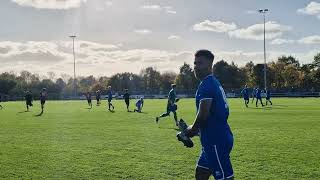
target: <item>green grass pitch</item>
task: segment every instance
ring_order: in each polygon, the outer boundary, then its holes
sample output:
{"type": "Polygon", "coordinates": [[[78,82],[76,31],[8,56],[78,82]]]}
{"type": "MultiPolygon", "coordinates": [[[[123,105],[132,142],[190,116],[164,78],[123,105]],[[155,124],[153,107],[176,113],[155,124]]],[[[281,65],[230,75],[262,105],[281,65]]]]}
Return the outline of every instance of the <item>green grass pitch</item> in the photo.
{"type": "MultiPolygon", "coordinates": [[[[0,111],[0,179],[184,179],[193,179],[195,166],[201,148],[198,137],[194,139],[195,147],[191,149],[186,148],[176,140],[176,132],[172,116],[161,119],[159,127],[155,122],[155,117],[163,112],[166,106],[166,100],[145,100],[144,113],[130,113],[126,112],[124,101],[114,101],[115,113],[107,112],[105,100],[100,107],[93,105],[93,109],[87,109],[86,101],[47,101],[44,115],[36,116],[40,111],[39,102],[34,102],[35,106],[29,112],[25,112],[24,102],[14,102],[2,103],[4,109],[0,111]]],[[[230,111],[229,123],[234,133],[235,142],[231,157],[236,179],[316,179],[320,177],[320,99],[314,98],[272,98],[274,106],[265,108],[256,108],[250,103],[251,108],[245,108],[242,99],[229,99],[230,111]]],[[[178,105],[178,118],[184,118],[190,125],[195,117],[195,103],[193,99],[181,99],[178,105]]],[[[131,104],[131,109],[135,103],[132,99],[131,104]]]]}

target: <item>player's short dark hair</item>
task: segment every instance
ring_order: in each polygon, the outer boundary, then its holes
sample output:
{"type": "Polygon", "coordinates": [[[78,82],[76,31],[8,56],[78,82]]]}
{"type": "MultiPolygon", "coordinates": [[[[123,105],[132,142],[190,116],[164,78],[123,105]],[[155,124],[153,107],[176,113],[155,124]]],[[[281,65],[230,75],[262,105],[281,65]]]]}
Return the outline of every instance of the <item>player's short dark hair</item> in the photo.
{"type": "Polygon", "coordinates": [[[212,52],[208,50],[202,49],[203,50],[199,50],[195,53],[195,57],[205,57],[212,63],[214,59],[214,56],[212,52]]]}

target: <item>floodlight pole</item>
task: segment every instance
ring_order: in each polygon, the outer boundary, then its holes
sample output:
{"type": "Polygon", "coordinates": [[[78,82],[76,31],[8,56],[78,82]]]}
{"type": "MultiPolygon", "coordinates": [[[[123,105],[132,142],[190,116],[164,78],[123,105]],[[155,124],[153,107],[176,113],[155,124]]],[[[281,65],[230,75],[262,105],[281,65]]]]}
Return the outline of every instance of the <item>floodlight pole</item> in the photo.
{"type": "Polygon", "coordinates": [[[266,75],[267,77],[266,70],[267,72],[266,63],[266,42],[265,33],[266,35],[265,30],[265,25],[266,21],[265,18],[265,14],[270,10],[266,9],[262,9],[258,10],[258,12],[263,14],[264,20],[264,87],[266,90],[267,86],[267,80],[266,75]]]}
{"type": "Polygon", "coordinates": [[[72,38],[73,44],[73,50],[74,64],[74,71],[73,86],[74,92],[74,96],[75,98],[77,93],[76,90],[76,83],[75,85],[76,81],[75,77],[76,79],[75,65],[75,52],[74,45],[74,41],[76,37],[75,35],[72,35],[68,37],[72,38]]]}

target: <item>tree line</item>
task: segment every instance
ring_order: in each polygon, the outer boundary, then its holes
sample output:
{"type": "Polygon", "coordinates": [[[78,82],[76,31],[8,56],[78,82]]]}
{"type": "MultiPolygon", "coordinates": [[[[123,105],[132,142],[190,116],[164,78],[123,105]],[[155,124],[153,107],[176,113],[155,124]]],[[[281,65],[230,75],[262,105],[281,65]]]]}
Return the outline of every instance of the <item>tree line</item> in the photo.
{"type": "MultiPolygon", "coordinates": [[[[193,67],[185,62],[179,69],[179,73],[171,72],[158,72],[155,68],[151,67],[141,70],[139,74],[136,74],[128,72],[118,73],[108,77],[104,76],[100,77],[89,76],[83,77],[76,77],[75,82],[77,96],[82,95],[88,91],[93,92],[100,90],[105,93],[108,86],[112,86],[113,91],[123,94],[124,89],[128,89],[133,94],[167,94],[172,83],[176,84],[178,93],[194,94],[199,82],[194,76],[193,67]]],[[[320,91],[320,53],[315,55],[312,63],[302,65],[294,56],[282,56],[267,64],[267,86],[274,91],[281,92],[285,92],[293,90],[300,91],[320,91]]],[[[63,74],[58,78],[53,72],[49,72],[46,77],[41,77],[37,74],[32,73],[28,71],[23,71],[18,74],[10,72],[5,72],[0,74],[0,94],[12,97],[23,97],[26,90],[31,91],[37,98],[39,91],[43,88],[47,88],[49,94],[52,99],[58,99],[70,97],[74,94],[74,79],[67,74],[63,74]]],[[[233,91],[238,92],[246,84],[250,87],[264,87],[263,64],[255,64],[251,61],[239,68],[234,62],[230,63],[222,60],[215,63],[213,67],[213,72],[227,92],[233,91]]]]}

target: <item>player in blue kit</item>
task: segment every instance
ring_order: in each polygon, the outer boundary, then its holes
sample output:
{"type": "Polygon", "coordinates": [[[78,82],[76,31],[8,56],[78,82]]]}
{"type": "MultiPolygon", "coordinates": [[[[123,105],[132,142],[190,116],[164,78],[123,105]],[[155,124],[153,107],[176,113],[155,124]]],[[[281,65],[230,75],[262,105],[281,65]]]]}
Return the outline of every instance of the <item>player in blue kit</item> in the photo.
{"type": "Polygon", "coordinates": [[[167,109],[166,109],[167,111],[158,117],[156,117],[156,123],[158,123],[160,118],[165,117],[170,115],[170,111],[171,112],[174,114],[174,118],[176,126],[178,126],[177,113],[176,114],[177,106],[175,103],[179,100],[176,98],[176,94],[175,90],[176,86],[177,85],[173,84],[171,86],[172,89],[170,91],[168,96],[167,109]]]}
{"type": "Polygon", "coordinates": [[[196,92],[196,106],[197,112],[194,123],[186,129],[184,133],[189,137],[192,137],[199,134],[202,147],[202,151],[198,161],[195,174],[195,178],[198,180],[208,180],[212,174],[215,179],[233,180],[233,171],[229,155],[233,146],[233,135],[227,122],[229,114],[229,109],[224,91],[218,80],[212,75],[212,67],[214,56],[209,50],[200,50],[195,53],[194,67],[195,77],[201,81],[196,92]]]}
{"type": "Polygon", "coordinates": [[[263,108],[264,105],[262,101],[262,97],[261,94],[262,92],[260,88],[256,88],[256,107],[258,107],[258,102],[259,100],[263,108]]]}
{"type": "Polygon", "coordinates": [[[114,109],[114,107],[111,102],[112,100],[112,93],[111,86],[108,86],[108,92],[107,90],[108,98],[108,110],[111,111],[111,106],[113,111],[114,109]]]}
{"type": "Polygon", "coordinates": [[[246,84],[244,88],[241,92],[241,93],[243,96],[245,102],[245,106],[248,107],[249,101],[249,91],[247,87],[247,86],[246,84]]]}
{"type": "Polygon", "coordinates": [[[255,97],[256,99],[256,89],[258,88],[253,88],[252,92],[251,96],[252,94],[252,102],[253,104],[255,97]]]}
{"type": "Polygon", "coordinates": [[[269,89],[265,89],[266,93],[266,105],[268,105],[268,101],[272,106],[272,103],[270,99],[271,99],[271,93],[269,89]]]}
{"type": "Polygon", "coordinates": [[[144,101],[142,97],[136,102],[136,109],[134,109],[134,112],[138,112],[141,113],[143,105],[144,105],[144,101]]]}

